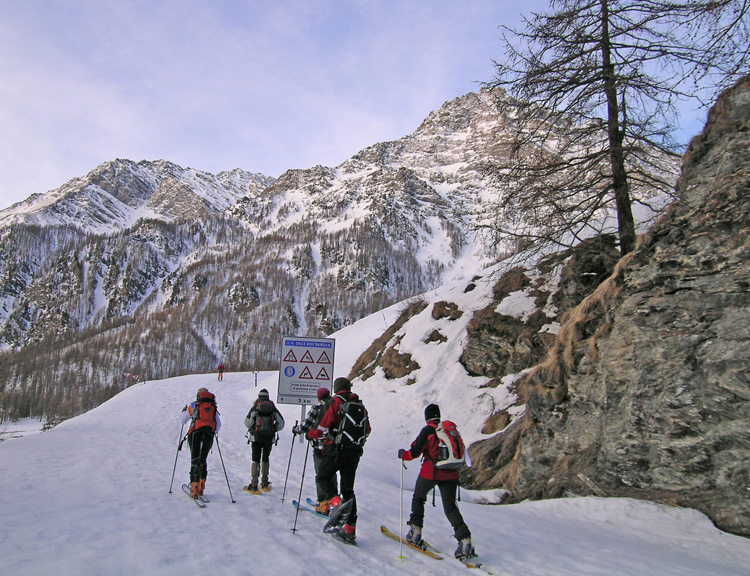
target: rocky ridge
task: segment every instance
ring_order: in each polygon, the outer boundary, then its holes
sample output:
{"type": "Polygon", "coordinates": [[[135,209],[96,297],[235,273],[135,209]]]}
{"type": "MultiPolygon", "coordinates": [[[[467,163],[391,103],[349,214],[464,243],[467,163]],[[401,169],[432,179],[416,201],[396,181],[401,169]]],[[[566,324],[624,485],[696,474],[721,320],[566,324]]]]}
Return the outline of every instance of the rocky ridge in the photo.
{"type": "Polygon", "coordinates": [[[745,78],[721,96],[711,111],[703,133],[693,139],[686,154],[677,190],[679,200],[641,240],[638,249],[619,262],[614,273],[566,317],[550,356],[515,385],[519,405],[525,406],[525,414],[497,435],[471,447],[477,465],[471,477],[475,485],[507,487],[511,501],[564,495],[567,491],[643,498],[702,510],[723,530],[750,537],[750,378],[750,237],[750,78],[745,78]]]}

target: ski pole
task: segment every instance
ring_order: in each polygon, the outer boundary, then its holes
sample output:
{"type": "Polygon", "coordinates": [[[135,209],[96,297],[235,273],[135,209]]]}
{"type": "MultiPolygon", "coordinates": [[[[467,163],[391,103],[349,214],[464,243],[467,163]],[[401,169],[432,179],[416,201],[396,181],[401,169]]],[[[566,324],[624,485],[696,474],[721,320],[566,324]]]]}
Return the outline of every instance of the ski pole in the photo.
{"type": "MultiPolygon", "coordinates": [[[[400,496],[400,511],[399,528],[399,532],[402,528],[403,524],[403,495],[404,475],[404,471],[406,468],[405,464],[403,460],[399,459],[401,464],[400,496]]],[[[400,545],[400,553],[399,558],[404,560],[405,556],[403,554],[403,540],[399,537],[400,545]]]]}
{"type": "Polygon", "coordinates": [[[296,534],[296,527],[299,511],[299,506],[301,499],[302,491],[304,482],[306,466],[309,452],[310,444],[308,443],[307,447],[304,461],[299,493],[298,500],[298,505],[296,509],[295,516],[294,525],[291,531],[296,534]]]}
{"type": "MultiPolygon", "coordinates": [[[[285,496],[290,468],[295,437],[293,433],[292,438],[292,444],[290,450],[289,460],[286,474],[284,487],[281,499],[282,504],[285,500],[285,496]]],[[[298,425],[298,421],[295,421],[295,429],[298,425]]]]}
{"type": "Polygon", "coordinates": [[[228,488],[231,502],[236,503],[232,495],[231,490],[225,466],[224,465],[223,458],[220,447],[219,443],[218,434],[216,434],[216,443],[217,447],[220,457],[221,462],[228,488]]]}
{"type": "Polygon", "coordinates": [[[176,467],[178,456],[182,446],[183,441],[184,441],[183,437],[184,425],[185,423],[183,421],[180,434],[180,439],[176,453],[172,477],[170,484],[169,493],[172,493],[173,480],[175,475],[176,467]]]}

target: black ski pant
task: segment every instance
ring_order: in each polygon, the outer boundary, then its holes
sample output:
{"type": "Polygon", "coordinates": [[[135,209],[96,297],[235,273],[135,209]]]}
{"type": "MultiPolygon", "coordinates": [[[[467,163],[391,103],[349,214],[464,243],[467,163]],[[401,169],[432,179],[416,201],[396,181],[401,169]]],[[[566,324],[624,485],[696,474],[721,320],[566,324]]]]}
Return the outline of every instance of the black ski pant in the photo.
{"type": "Polygon", "coordinates": [[[262,437],[256,435],[256,441],[251,442],[252,450],[252,462],[258,463],[263,462],[269,462],[270,455],[274,442],[274,436],[262,437]]]}
{"type": "MultiPolygon", "coordinates": [[[[320,469],[323,458],[322,450],[318,448],[313,448],[313,459],[315,474],[316,494],[318,502],[329,499],[326,494],[320,483],[320,469]]],[[[333,479],[336,484],[334,487],[334,493],[338,494],[337,480],[334,474],[333,479]]]]}
{"type": "Polygon", "coordinates": [[[419,527],[423,527],[427,495],[436,485],[440,492],[444,512],[454,530],[454,536],[458,541],[471,536],[470,530],[464,521],[456,502],[456,497],[458,485],[458,480],[439,481],[427,479],[420,476],[417,479],[412,500],[411,515],[408,523],[419,527]]]}
{"type": "Polygon", "coordinates": [[[343,450],[338,451],[334,448],[330,454],[324,449],[316,477],[316,485],[320,487],[324,495],[323,500],[329,500],[338,494],[336,473],[340,475],[340,493],[343,501],[354,499],[346,523],[355,526],[358,519],[356,499],[354,488],[357,468],[362,454],[362,450],[343,450]]]}
{"type": "Polygon", "coordinates": [[[191,454],[190,482],[196,482],[207,479],[207,458],[212,446],[214,438],[214,430],[206,426],[189,433],[187,439],[191,454]]]}

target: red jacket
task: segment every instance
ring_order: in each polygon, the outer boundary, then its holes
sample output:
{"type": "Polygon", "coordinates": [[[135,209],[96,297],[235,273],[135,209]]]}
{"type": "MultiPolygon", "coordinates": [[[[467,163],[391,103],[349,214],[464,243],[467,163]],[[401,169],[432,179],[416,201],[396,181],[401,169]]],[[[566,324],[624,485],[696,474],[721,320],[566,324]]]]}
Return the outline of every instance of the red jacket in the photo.
{"type": "Polygon", "coordinates": [[[405,451],[400,458],[405,461],[410,461],[422,456],[423,461],[419,476],[426,479],[441,481],[458,480],[460,472],[456,469],[449,469],[443,470],[435,468],[434,464],[437,460],[437,454],[439,442],[438,438],[435,432],[440,420],[430,420],[420,432],[417,438],[412,442],[410,450],[405,451]]]}
{"type": "MultiPolygon", "coordinates": [[[[359,401],[358,395],[350,391],[343,391],[334,395],[326,410],[317,426],[309,430],[306,436],[310,440],[314,440],[323,438],[323,450],[327,446],[334,444],[334,439],[328,432],[335,430],[338,424],[339,416],[339,410],[344,403],[348,401],[359,401]]],[[[366,425],[366,434],[368,437],[371,432],[371,428],[368,417],[366,425]]]]}

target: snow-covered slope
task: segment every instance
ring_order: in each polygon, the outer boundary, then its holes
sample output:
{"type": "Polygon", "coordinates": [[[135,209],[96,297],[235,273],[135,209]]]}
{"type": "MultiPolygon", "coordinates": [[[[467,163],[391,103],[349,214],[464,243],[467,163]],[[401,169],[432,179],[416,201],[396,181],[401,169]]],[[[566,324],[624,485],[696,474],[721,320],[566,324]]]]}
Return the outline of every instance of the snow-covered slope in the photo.
{"type": "MultiPolygon", "coordinates": [[[[51,339],[81,347],[79,364],[60,368],[92,373],[92,388],[101,389],[117,376],[96,367],[124,364],[123,369],[162,378],[193,366],[202,371],[222,361],[243,369],[271,366],[270,345],[262,330],[252,329],[256,345],[250,346],[245,335],[247,326],[275,326],[280,331],[323,337],[380,308],[454,280],[469,277],[516,249],[514,242],[497,244],[486,227],[507,217],[491,208],[501,189],[487,167],[505,161],[515,120],[496,106],[502,92],[483,89],[449,101],[428,116],[413,134],[365,148],[335,168],[320,166],[286,172],[276,179],[238,170],[213,175],[163,161],[113,160],[47,194],[36,196],[0,212],[0,351],[21,351],[44,341],[45,361],[57,367],[69,355],[61,353],[51,339]],[[121,342],[137,333],[138,342],[127,343],[126,350],[139,347],[141,334],[193,334],[192,326],[202,327],[189,346],[163,341],[164,362],[146,361],[107,347],[101,340],[121,342]],[[141,324],[132,334],[104,334],[112,326],[130,325],[134,319],[141,324]],[[169,331],[156,330],[158,323],[170,324],[169,331]],[[93,358],[91,350],[102,350],[101,358],[93,358]]],[[[49,388],[49,383],[37,378],[29,360],[16,354],[0,366],[0,374],[18,388],[49,388]],[[3,373],[2,365],[12,365],[12,372],[3,373]],[[23,380],[28,372],[34,382],[23,380]]],[[[611,210],[601,210],[602,229],[617,229],[611,210]]],[[[40,413],[42,403],[36,402],[29,413],[40,413]]],[[[654,216],[637,214],[640,223],[654,216]]]]}
{"type": "MultiPolygon", "coordinates": [[[[358,548],[347,547],[321,532],[322,520],[304,512],[296,519],[290,500],[314,495],[312,463],[303,444],[293,442],[289,429],[301,415],[299,406],[280,406],[288,424],[271,456],[272,492],[254,497],[240,491],[249,479],[250,449],[244,438],[243,418],[261,387],[276,395],[277,372],[258,373],[257,388],[253,373],[229,373],[218,383],[215,374],[199,374],[135,385],[97,408],[44,433],[0,442],[0,487],[3,497],[0,545],[3,573],[15,575],[249,574],[324,575],[341,572],[351,576],[430,573],[439,576],[466,572],[450,555],[455,545],[440,506],[427,508],[425,536],[448,557],[441,561],[431,560],[379,535],[380,524],[399,529],[401,470],[395,451],[408,445],[422,427],[423,405],[437,399],[445,416],[457,421],[469,439],[478,433],[470,424],[480,383],[457,371],[444,371],[445,349],[422,345],[420,361],[430,366],[417,386],[394,386],[378,374],[354,386],[370,410],[373,430],[358,472],[356,489],[359,505],[358,548]],[[189,451],[177,452],[180,411],[202,385],[216,393],[223,424],[218,445],[209,457],[208,507],[201,511],[179,489],[189,473],[189,451]],[[176,472],[172,493],[168,492],[176,455],[176,472]]],[[[750,540],[720,532],[698,512],[623,499],[573,498],[508,506],[496,505],[499,493],[462,491],[460,506],[486,568],[498,575],[740,576],[750,564],[750,540]]],[[[393,306],[333,334],[337,344],[335,376],[347,374],[357,358],[398,314],[400,306],[393,306]]],[[[406,518],[418,464],[413,462],[404,473],[403,513],[406,518]]],[[[419,315],[409,322],[415,330],[419,315]]]]}

